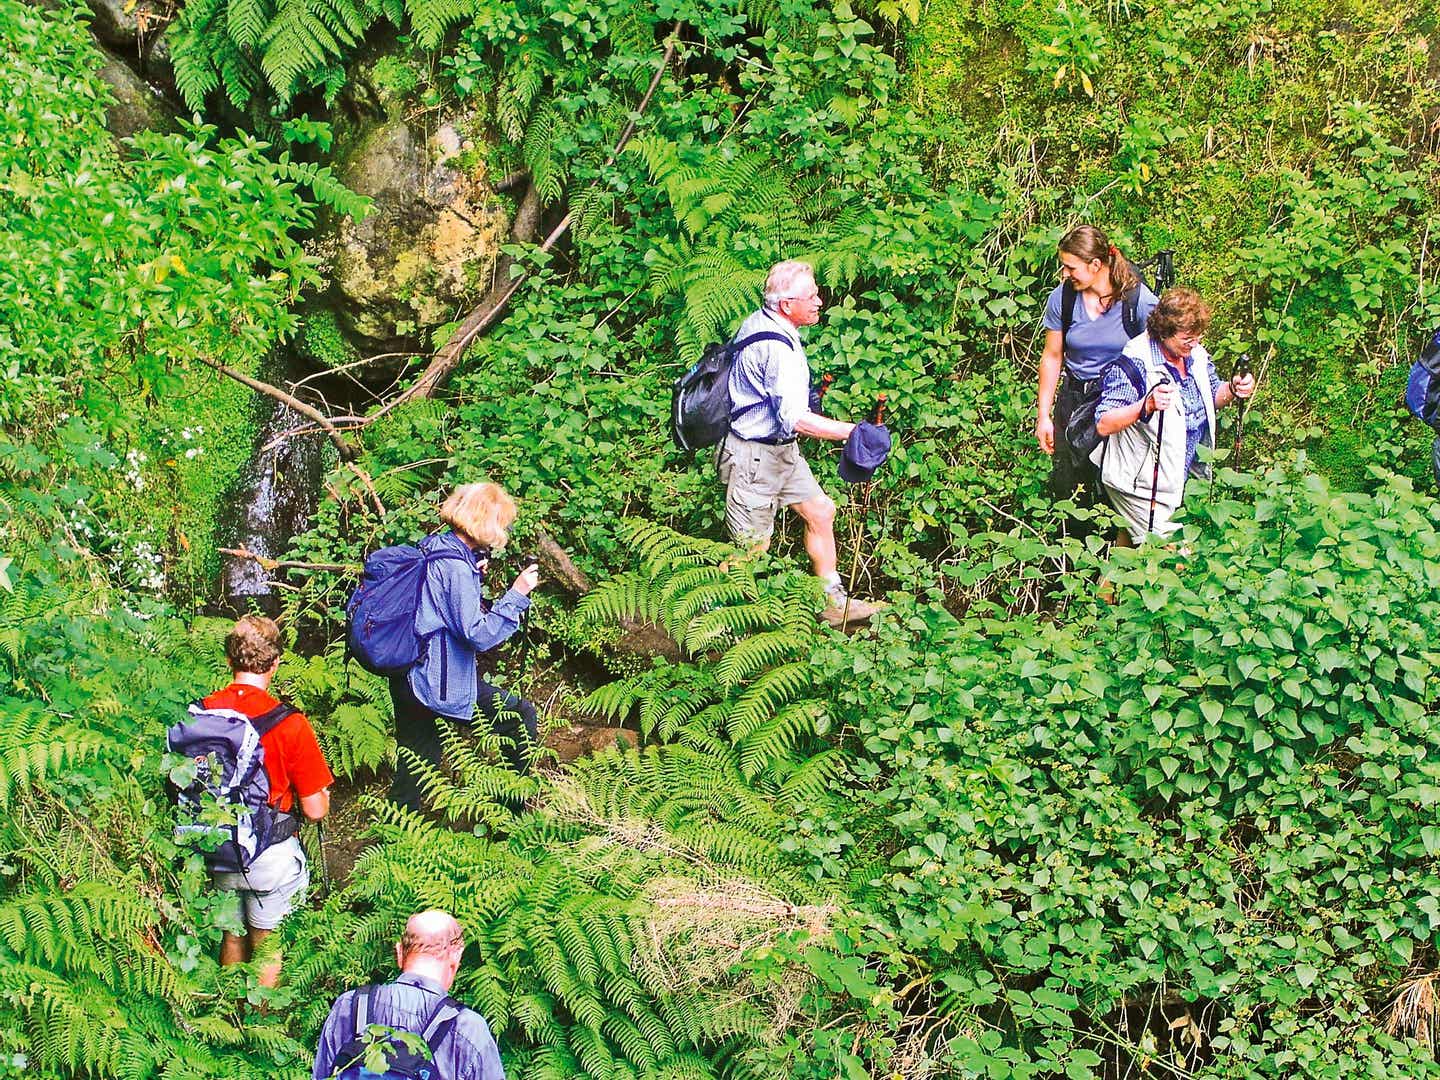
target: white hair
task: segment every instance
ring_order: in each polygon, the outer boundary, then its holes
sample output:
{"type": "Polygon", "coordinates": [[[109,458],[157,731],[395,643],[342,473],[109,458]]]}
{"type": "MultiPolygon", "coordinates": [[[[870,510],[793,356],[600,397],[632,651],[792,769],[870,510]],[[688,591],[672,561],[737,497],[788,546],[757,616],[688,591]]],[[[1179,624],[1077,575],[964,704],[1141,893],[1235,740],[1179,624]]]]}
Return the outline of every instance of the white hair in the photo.
{"type": "Polygon", "coordinates": [[[775,308],[782,300],[797,299],[796,284],[804,279],[814,283],[814,269],[808,262],[789,260],[775,264],[768,273],[764,291],[764,302],[767,307],[775,308]]]}

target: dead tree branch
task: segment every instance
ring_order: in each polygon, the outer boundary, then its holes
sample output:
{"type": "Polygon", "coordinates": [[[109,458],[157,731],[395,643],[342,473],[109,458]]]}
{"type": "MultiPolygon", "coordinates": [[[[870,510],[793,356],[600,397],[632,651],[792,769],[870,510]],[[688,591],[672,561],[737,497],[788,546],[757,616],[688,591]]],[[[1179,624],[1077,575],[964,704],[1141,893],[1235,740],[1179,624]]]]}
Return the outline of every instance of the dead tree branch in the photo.
{"type": "MultiPolygon", "coordinates": [[[[678,663],[685,658],[678,645],[655,624],[625,617],[618,624],[623,636],[612,647],[618,652],[631,655],[650,657],[659,656],[678,663]]],[[[568,554],[542,529],[535,534],[536,550],[545,579],[553,582],[577,598],[590,591],[593,586],[586,575],[575,565],[568,554]]]]}
{"type": "Polygon", "coordinates": [[[285,405],[316,423],[325,433],[338,450],[342,461],[351,462],[358,456],[358,450],[344,435],[332,420],[319,410],[305,402],[281,389],[216,361],[201,356],[201,362],[216,371],[248,387],[285,405]]]}
{"type": "Polygon", "coordinates": [[[254,561],[268,572],[293,569],[335,573],[358,574],[363,569],[359,564],[337,563],[314,563],[310,562],[272,559],[242,548],[223,548],[217,549],[223,554],[254,561]]]}

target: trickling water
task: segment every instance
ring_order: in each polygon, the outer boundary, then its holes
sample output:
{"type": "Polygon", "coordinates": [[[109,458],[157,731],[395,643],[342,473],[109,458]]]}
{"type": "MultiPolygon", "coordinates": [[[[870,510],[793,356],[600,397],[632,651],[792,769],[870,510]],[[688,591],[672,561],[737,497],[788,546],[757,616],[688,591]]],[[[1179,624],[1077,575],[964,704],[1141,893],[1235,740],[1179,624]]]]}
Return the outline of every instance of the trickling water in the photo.
{"type": "MultiPolygon", "coordinates": [[[[233,508],[223,526],[221,546],[245,549],[268,558],[282,558],[293,536],[307,528],[316,506],[322,471],[322,443],[319,435],[281,437],[287,432],[307,426],[308,420],[283,403],[275,402],[269,416],[261,426],[250,462],[233,490],[229,505],[233,508]]],[[[270,574],[254,560],[226,556],[221,588],[228,599],[271,596],[270,574]]]]}

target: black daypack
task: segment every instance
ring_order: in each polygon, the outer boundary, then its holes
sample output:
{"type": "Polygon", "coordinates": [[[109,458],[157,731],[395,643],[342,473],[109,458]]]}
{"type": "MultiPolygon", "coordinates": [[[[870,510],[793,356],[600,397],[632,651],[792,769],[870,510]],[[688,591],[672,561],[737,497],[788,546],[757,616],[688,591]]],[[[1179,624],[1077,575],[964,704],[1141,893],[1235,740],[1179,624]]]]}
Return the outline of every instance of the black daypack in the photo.
{"type": "Polygon", "coordinates": [[[708,345],[699,361],[675,381],[672,388],[671,431],[673,441],[679,449],[688,451],[713,446],[725,438],[733,418],[729,382],[734,364],[744,349],[763,341],[777,341],[794,348],[789,338],[776,331],[762,331],[742,339],[708,345]]]}
{"type": "Polygon", "coordinates": [[[435,1059],[437,1051],[450,1036],[463,1007],[448,996],[443,997],[429,1016],[420,1032],[415,1033],[372,1022],[371,1015],[372,998],[376,986],[367,986],[357,991],[352,1001],[352,1026],[355,1034],[337,1053],[331,1077],[335,1080],[442,1080],[435,1059]]]}
{"type": "MultiPolygon", "coordinates": [[[[1101,438],[1096,430],[1096,412],[1100,398],[1099,379],[1094,386],[1088,390],[1076,404],[1066,424],[1064,439],[1077,466],[1087,466],[1091,454],[1099,444],[1101,438]]],[[[1145,328],[1139,316],[1140,290],[1148,285],[1142,264],[1130,263],[1140,283],[1122,302],[1122,321],[1128,338],[1139,336],[1145,328]]],[[[1173,252],[1166,250],[1157,253],[1149,265],[1155,269],[1155,289],[1157,293],[1174,284],[1173,252]]],[[[1073,323],[1078,293],[1068,279],[1062,285],[1062,356],[1066,334],[1073,323]]]]}

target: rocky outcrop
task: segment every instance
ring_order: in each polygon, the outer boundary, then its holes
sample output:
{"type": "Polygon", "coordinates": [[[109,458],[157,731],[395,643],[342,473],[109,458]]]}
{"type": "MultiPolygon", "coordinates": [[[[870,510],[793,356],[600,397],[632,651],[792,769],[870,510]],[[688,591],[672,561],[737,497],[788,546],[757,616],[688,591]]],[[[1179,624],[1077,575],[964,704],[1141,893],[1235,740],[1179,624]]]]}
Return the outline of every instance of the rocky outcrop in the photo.
{"type": "Polygon", "coordinates": [[[102,50],[106,61],[97,73],[110,88],[113,100],[106,108],[108,130],[117,139],[123,139],[145,129],[168,131],[176,128],[176,117],[163,95],[143,79],[128,65],[108,50],[102,50]]]}
{"type": "Polygon", "coordinates": [[[331,265],[331,303],[349,339],[364,352],[418,349],[429,343],[424,332],[458,317],[466,302],[487,289],[499,250],[507,235],[507,219],[483,173],[483,166],[472,163],[474,147],[461,134],[457,123],[442,123],[431,136],[399,115],[355,126],[338,169],[343,184],[372,200],[372,212],[362,221],[335,217],[326,222],[321,248],[331,265]]]}

